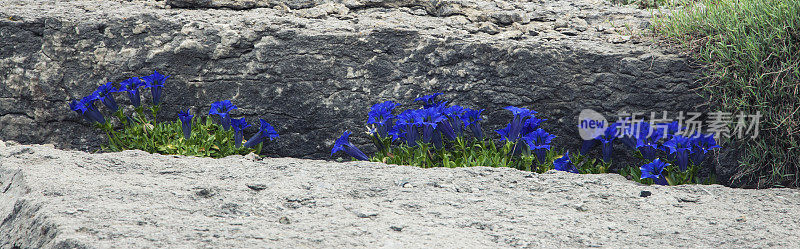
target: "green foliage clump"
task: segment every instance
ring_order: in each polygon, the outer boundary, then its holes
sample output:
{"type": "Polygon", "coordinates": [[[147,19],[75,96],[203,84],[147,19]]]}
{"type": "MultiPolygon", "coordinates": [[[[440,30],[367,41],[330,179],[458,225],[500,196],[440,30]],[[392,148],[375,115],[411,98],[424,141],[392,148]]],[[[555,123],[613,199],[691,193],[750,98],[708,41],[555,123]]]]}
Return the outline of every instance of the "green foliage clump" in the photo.
{"type": "Polygon", "coordinates": [[[782,186],[800,186],[800,1],[770,0],[704,0],[685,6],[684,10],[654,18],[654,29],[656,33],[692,52],[693,56],[704,68],[704,92],[714,106],[725,112],[736,113],[761,114],[760,132],[757,138],[733,139],[733,145],[743,151],[738,168],[733,180],[746,186],[759,187],[782,186]]]}
{"type": "MultiPolygon", "coordinates": [[[[152,153],[171,155],[180,155],[204,157],[220,158],[232,155],[245,155],[249,153],[260,153],[261,143],[253,149],[236,145],[234,139],[234,130],[225,129],[220,125],[213,122],[210,116],[191,118],[191,138],[184,139],[181,121],[163,122],[156,122],[155,118],[150,119],[144,114],[141,107],[136,109],[135,114],[129,119],[125,117],[121,110],[115,115],[122,127],[116,130],[110,123],[96,124],[107,133],[106,134],[109,139],[107,145],[103,146],[104,151],[140,150],[152,153]]],[[[153,116],[156,117],[158,113],[156,107],[151,107],[153,116]]]]}
{"type": "Polygon", "coordinates": [[[518,155],[512,153],[516,146],[528,146],[521,142],[517,143],[507,142],[500,146],[490,139],[467,138],[459,137],[446,148],[436,148],[430,144],[423,143],[413,147],[402,144],[395,146],[391,145],[391,138],[371,137],[378,143],[383,143],[382,149],[370,157],[370,161],[391,164],[416,166],[424,168],[441,167],[446,167],[450,168],[483,166],[490,167],[508,167],[528,171],[543,173],[553,168],[553,160],[560,156],[554,149],[547,152],[545,161],[541,163],[537,161],[536,156],[529,153],[518,155]]]}
{"type": "Polygon", "coordinates": [[[178,112],[178,121],[166,122],[157,122],[158,114],[161,105],[163,89],[169,77],[155,71],[150,75],[142,77],[132,77],[121,82],[118,87],[114,82],[103,83],[92,93],[78,100],[72,100],[69,104],[70,109],[82,116],[85,120],[106,133],[109,143],[102,148],[107,151],[140,150],[152,153],[169,154],[218,158],[236,154],[245,155],[253,152],[260,153],[262,144],[266,139],[273,140],[279,136],[272,126],[264,120],[260,119],[260,129],[242,146],[244,129],[251,126],[243,118],[237,119],[231,118],[230,112],[238,108],[228,100],[213,102],[209,114],[205,119],[190,114],[189,110],[178,112]],[[146,115],[141,99],[142,89],[149,89],[152,102],[149,108],[151,116],[146,115]],[[125,106],[121,106],[117,103],[116,96],[121,93],[126,95],[134,111],[129,115],[125,113],[125,106]],[[96,107],[98,102],[102,104],[114,118],[106,118],[101,110],[96,107]],[[218,115],[221,125],[214,124],[210,115],[218,115]]]}

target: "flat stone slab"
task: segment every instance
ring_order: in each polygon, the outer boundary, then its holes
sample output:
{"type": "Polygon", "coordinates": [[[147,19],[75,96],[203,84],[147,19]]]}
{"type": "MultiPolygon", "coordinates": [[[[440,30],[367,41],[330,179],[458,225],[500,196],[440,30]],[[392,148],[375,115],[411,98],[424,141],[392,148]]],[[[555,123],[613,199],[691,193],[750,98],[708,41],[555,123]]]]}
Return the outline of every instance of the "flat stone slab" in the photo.
{"type": "Polygon", "coordinates": [[[102,154],[58,150],[48,146],[11,146],[0,143],[0,248],[290,248],[350,248],[405,247],[409,248],[586,247],[627,248],[631,247],[796,248],[800,245],[800,191],[788,189],[749,190],[729,188],[717,185],[668,187],[639,185],[618,175],[580,175],[558,172],[535,174],[504,168],[423,169],[414,167],[357,162],[342,163],[285,158],[232,157],[217,159],[154,155],[138,151],[102,154]]]}

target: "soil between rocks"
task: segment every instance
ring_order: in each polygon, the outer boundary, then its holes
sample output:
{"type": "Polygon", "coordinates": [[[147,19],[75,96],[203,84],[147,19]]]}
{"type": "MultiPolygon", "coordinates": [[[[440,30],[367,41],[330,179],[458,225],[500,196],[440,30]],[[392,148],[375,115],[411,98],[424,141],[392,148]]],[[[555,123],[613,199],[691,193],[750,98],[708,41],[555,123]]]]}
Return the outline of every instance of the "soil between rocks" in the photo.
{"type": "Polygon", "coordinates": [[[503,168],[424,169],[413,167],[361,162],[344,163],[286,158],[232,157],[217,159],[154,155],[139,151],[97,154],[75,151],[63,151],[40,145],[10,145],[0,141],[0,248],[254,248],[405,247],[409,248],[590,247],[627,248],[631,247],[796,248],[800,245],[800,191],[789,189],[748,190],[718,186],[643,186],[617,175],[580,175],[558,172],[538,174],[503,168]]]}

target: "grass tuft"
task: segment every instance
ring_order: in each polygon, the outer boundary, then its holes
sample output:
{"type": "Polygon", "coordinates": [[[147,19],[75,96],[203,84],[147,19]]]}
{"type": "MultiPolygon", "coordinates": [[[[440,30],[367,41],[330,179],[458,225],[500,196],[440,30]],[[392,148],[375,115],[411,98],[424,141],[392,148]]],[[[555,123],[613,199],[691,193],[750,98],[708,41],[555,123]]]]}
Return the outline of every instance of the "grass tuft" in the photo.
{"type": "Polygon", "coordinates": [[[800,1],[770,0],[703,0],[684,6],[682,10],[654,18],[654,28],[655,32],[691,52],[694,58],[703,65],[704,93],[712,105],[724,112],[754,114],[758,112],[762,114],[759,135],[755,138],[735,139],[731,142],[743,152],[733,180],[750,187],[800,186],[800,91],[800,1]]]}

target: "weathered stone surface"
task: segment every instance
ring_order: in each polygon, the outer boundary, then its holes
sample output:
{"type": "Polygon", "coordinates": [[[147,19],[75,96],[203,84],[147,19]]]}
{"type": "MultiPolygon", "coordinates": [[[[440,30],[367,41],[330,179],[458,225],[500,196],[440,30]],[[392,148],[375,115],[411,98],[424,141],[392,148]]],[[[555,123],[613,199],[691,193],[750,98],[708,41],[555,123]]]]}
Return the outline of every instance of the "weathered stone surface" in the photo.
{"type": "MultiPolygon", "coordinates": [[[[512,2],[502,1],[443,1],[443,5],[427,6],[428,1],[281,1],[288,6],[242,10],[206,8],[180,9],[152,1],[66,1],[0,0],[0,136],[26,143],[52,143],[61,148],[95,148],[105,139],[67,108],[67,101],[90,93],[98,84],[151,73],[155,69],[171,75],[165,93],[164,119],[175,119],[177,110],[189,107],[195,112],[204,113],[213,101],[231,98],[250,122],[262,117],[275,125],[282,137],[264,149],[268,154],[297,157],[327,158],[334,139],[345,130],[355,131],[354,143],[367,144],[362,131],[369,105],[379,101],[398,100],[410,107],[412,98],[432,92],[445,92],[444,98],[462,106],[486,108],[487,132],[508,121],[510,114],[500,108],[511,105],[533,108],[549,121],[543,126],[559,136],[555,144],[576,149],[580,139],[574,127],[580,109],[591,108],[608,115],[623,111],[693,110],[702,101],[690,89],[697,87],[684,58],[664,51],[643,37],[650,12],[622,6],[612,6],[600,0],[512,2]]],[[[256,5],[266,1],[200,1],[204,3],[250,2],[256,5]]]]}
{"type": "Polygon", "coordinates": [[[581,175],[558,172],[535,174],[504,168],[451,168],[429,169],[373,163],[342,163],[286,158],[247,159],[240,156],[218,159],[154,155],[138,151],[104,154],[57,150],[43,146],[8,146],[0,141],[0,248],[381,248],[527,248],[532,247],[555,248],[679,248],[800,248],[800,208],[800,190],[784,189],[753,190],[697,185],[669,187],[639,185],[616,175],[581,175]]]}

